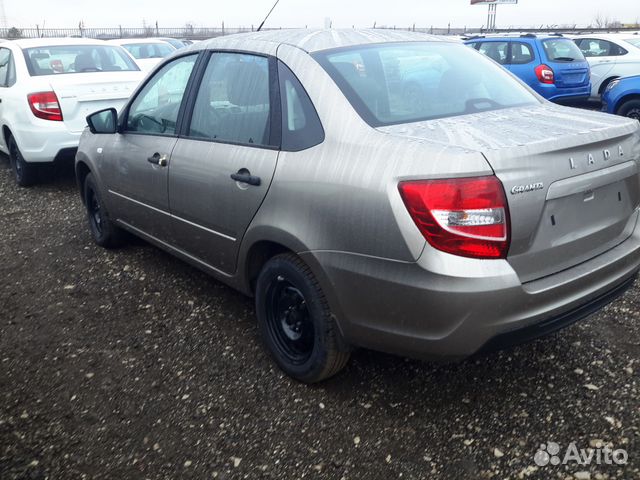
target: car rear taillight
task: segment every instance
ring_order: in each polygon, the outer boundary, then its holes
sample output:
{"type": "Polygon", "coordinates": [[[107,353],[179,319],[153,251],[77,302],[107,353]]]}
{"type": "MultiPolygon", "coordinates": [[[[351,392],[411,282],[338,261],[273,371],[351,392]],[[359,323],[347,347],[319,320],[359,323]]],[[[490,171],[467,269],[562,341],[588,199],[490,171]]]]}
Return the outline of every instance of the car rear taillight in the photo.
{"type": "Polygon", "coordinates": [[[413,220],[430,245],[439,250],[456,255],[473,258],[490,259],[506,258],[509,246],[510,225],[506,199],[502,183],[494,176],[438,180],[408,181],[399,183],[400,194],[413,220]]]}
{"type": "Polygon", "coordinates": [[[535,71],[536,75],[540,83],[547,84],[555,84],[555,79],[553,70],[548,66],[544,64],[536,66],[535,71]]]}
{"type": "Polygon", "coordinates": [[[48,92],[38,92],[27,95],[28,103],[33,114],[38,118],[54,121],[62,121],[63,119],[61,109],[55,92],[50,91],[48,92]]]}

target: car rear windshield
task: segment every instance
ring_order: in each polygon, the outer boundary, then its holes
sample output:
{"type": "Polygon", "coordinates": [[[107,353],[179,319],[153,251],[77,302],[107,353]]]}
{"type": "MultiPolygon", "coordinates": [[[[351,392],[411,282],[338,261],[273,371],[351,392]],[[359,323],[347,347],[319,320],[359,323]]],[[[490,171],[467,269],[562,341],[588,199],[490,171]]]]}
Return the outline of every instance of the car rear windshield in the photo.
{"type": "Polygon", "coordinates": [[[525,87],[501,67],[480,53],[463,45],[446,42],[413,42],[381,44],[335,49],[315,53],[314,57],[334,80],[345,96],[363,119],[372,126],[380,126],[413,122],[526,105],[538,104],[539,100],[525,87]]]}
{"type": "Polygon", "coordinates": [[[542,43],[546,54],[549,61],[562,62],[586,61],[582,52],[572,40],[559,38],[560,39],[551,39],[543,40],[542,43]]]}
{"type": "Polygon", "coordinates": [[[135,59],[163,58],[171,54],[175,49],[171,45],[164,43],[135,43],[122,45],[135,59]]]}
{"type": "Polygon", "coordinates": [[[96,45],[69,45],[65,46],[47,46],[30,48],[23,50],[29,72],[33,76],[94,72],[135,71],[140,70],[133,60],[119,47],[96,45]]]}
{"type": "Polygon", "coordinates": [[[626,39],[626,43],[627,42],[636,47],[640,48],[640,38],[636,37],[634,38],[626,39]]]}

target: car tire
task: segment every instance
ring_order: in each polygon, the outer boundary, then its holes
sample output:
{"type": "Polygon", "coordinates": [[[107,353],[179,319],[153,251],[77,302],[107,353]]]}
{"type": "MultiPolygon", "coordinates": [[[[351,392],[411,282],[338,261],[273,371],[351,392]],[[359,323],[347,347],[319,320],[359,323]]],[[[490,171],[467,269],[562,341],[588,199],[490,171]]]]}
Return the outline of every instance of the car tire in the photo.
{"type": "Polygon", "coordinates": [[[636,120],[640,120],[640,99],[632,99],[624,102],[618,109],[617,114],[623,116],[636,119],[636,120]]]}
{"type": "Polygon", "coordinates": [[[90,232],[96,244],[105,248],[116,248],[122,245],[125,239],[125,232],[114,224],[111,220],[105,208],[94,178],[93,174],[89,173],[84,182],[83,190],[84,200],[90,232]]]}
{"type": "Polygon", "coordinates": [[[294,254],[281,254],[268,261],[259,275],[256,286],[256,310],[259,328],[264,343],[279,367],[290,376],[304,383],[315,383],[333,376],[345,367],[350,357],[350,351],[343,343],[325,297],[315,277],[308,266],[294,254]]]}
{"type": "Polygon", "coordinates": [[[27,187],[31,186],[37,182],[38,176],[37,177],[38,172],[36,166],[25,161],[13,136],[9,135],[8,140],[9,158],[16,183],[22,187],[27,187]]]}

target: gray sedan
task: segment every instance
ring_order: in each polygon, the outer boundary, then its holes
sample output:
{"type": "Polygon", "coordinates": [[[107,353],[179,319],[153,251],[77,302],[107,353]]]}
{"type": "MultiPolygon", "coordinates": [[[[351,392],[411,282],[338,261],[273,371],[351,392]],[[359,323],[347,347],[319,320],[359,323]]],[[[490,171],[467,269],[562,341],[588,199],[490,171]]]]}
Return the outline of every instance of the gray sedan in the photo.
{"type": "Polygon", "coordinates": [[[354,346],[425,358],[456,358],[540,337],[581,319],[620,295],[633,280],[640,264],[640,233],[638,229],[640,126],[636,121],[558,106],[547,102],[498,65],[465,46],[426,35],[392,31],[288,30],[245,34],[212,40],[178,51],[155,69],[118,115],[112,108],[91,115],[76,158],[77,176],[92,235],[99,246],[114,247],[126,240],[125,232],[140,236],[254,298],[259,327],[266,346],[281,369],[298,380],[311,383],[330,377],[344,367],[354,346]],[[420,82],[420,96],[408,86],[420,82]]]}

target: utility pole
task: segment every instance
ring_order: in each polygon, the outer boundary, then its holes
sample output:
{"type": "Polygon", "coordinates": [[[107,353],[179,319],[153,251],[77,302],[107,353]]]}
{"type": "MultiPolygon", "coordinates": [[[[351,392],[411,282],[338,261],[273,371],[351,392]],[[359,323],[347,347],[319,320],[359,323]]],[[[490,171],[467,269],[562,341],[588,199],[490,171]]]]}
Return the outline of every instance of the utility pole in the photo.
{"type": "Polygon", "coordinates": [[[6,13],[4,4],[4,0],[0,0],[0,28],[4,29],[8,29],[6,13]]]}

